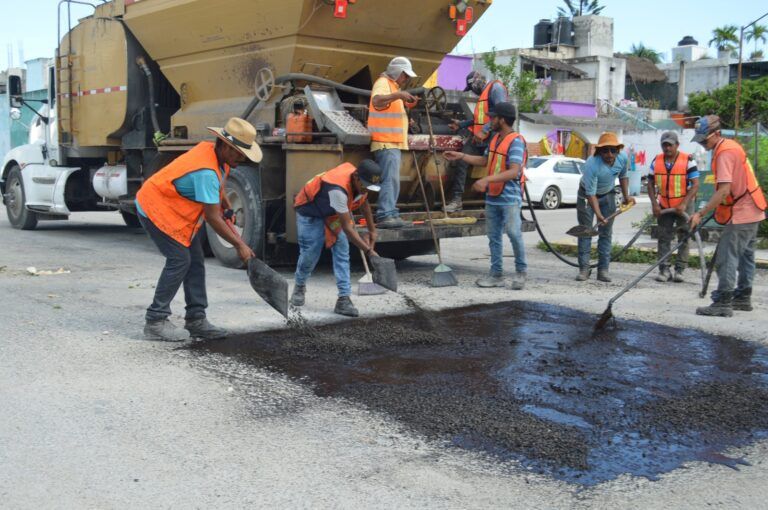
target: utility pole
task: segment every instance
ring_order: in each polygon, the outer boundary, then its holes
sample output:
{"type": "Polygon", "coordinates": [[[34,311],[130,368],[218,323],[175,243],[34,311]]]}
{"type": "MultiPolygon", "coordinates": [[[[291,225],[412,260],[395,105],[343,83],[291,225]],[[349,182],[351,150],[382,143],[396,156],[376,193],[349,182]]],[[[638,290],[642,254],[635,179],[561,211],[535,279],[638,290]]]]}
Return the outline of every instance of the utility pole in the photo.
{"type": "Polygon", "coordinates": [[[742,72],[742,64],[743,60],[742,56],[743,50],[743,45],[744,31],[751,26],[754,25],[767,16],[768,16],[768,12],[762,15],[762,16],[750,23],[741,27],[740,29],[739,52],[739,58],[737,70],[737,88],[735,105],[734,124],[734,128],[736,132],[736,136],[738,136],[739,123],[740,119],[740,102],[741,94],[742,72]]]}

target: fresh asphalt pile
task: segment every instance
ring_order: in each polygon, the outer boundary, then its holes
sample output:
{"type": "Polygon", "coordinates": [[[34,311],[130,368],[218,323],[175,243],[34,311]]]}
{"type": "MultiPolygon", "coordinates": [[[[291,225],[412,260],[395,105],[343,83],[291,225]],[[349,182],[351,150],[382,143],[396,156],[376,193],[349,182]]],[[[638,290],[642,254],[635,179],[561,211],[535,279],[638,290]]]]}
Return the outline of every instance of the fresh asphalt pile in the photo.
{"type": "Polygon", "coordinates": [[[343,398],[388,415],[416,432],[457,447],[486,452],[502,462],[513,460],[529,469],[575,483],[591,485],[628,473],[653,479],[689,461],[700,460],[735,466],[741,461],[722,454],[727,448],[745,445],[768,436],[768,350],[734,339],[640,322],[622,321],[622,327],[592,334],[594,316],[550,305],[509,302],[429,313],[412,303],[413,314],[351,321],[313,328],[294,328],[239,336],[221,342],[195,345],[200,363],[206,363],[206,352],[235,357],[242,362],[286,374],[311,385],[317,396],[343,398]]]}

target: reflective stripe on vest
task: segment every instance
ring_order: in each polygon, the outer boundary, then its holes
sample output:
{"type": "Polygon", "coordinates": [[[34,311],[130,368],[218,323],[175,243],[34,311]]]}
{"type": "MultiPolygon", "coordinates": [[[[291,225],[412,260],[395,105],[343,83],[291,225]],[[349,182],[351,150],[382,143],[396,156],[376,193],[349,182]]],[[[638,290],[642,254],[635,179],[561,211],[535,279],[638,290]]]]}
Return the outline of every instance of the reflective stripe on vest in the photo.
{"type": "MultiPolygon", "coordinates": [[[[371,140],[375,142],[388,143],[405,143],[407,134],[404,131],[405,122],[404,117],[406,113],[404,102],[400,99],[392,101],[385,109],[377,110],[373,104],[373,94],[369,103],[368,128],[371,135],[371,140]]],[[[378,80],[386,80],[391,94],[401,89],[396,82],[385,76],[381,76],[378,80]]]]}
{"type": "MultiPolygon", "coordinates": [[[[164,233],[184,246],[189,247],[195,235],[203,224],[204,205],[180,195],[174,184],[176,180],[187,174],[204,169],[211,169],[215,171],[221,183],[229,174],[229,167],[224,165],[225,175],[221,175],[218,160],[215,153],[215,146],[213,142],[202,142],[164,167],[145,181],[137,194],[138,203],[148,218],[164,233]]],[[[224,185],[220,185],[220,194],[223,194],[224,185]]]]}
{"type": "MultiPolygon", "coordinates": [[[[496,175],[507,170],[506,165],[507,156],[510,146],[517,138],[521,139],[524,145],[523,160],[521,167],[520,174],[517,180],[520,182],[521,192],[525,182],[524,169],[527,162],[527,153],[525,140],[520,133],[513,132],[508,134],[500,141],[500,134],[496,134],[491,141],[489,146],[488,171],[488,176],[496,175]]],[[[488,187],[488,196],[499,196],[503,191],[506,182],[491,182],[488,187]]]]}
{"type": "Polygon", "coordinates": [[[653,164],[655,183],[658,193],[659,202],[662,208],[671,208],[676,207],[683,202],[687,193],[687,171],[689,160],[689,155],[683,152],[678,152],[677,156],[671,170],[667,171],[663,154],[660,154],[655,157],[653,164]]]}
{"type": "MultiPolygon", "coordinates": [[[[358,209],[366,200],[368,194],[364,193],[358,200],[354,200],[351,176],[356,171],[356,167],[350,163],[344,163],[328,171],[317,175],[308,181],[296,197],[294,201],[294,208],[298,208],[313,202],[320,191],[323,183],[334,185],[343,188],[347,194],[350,214],[358,209]]],[[[336,214],[325,218],[325,245],[327,249],[334,245],[342,228],[340,215],[336,214]]]]}
{"type": "Polygon", "coordinates": [[[488,121],[490,93],[494,84],[498,84],[502,86],[507,93],[507,89],[500,80],[495,80],[486,85],[479,98],[474,110],[473,126],[470,129],[473,135],[480,137],[482,134],[482,128],[488,121]]]}
{"type": "Polygon", "coordinates": [[[741,162],[741,166],[747,177],[747,188],[745,192],[736,198],[731,192],[716,209],[714,218],[720,224],[726,224],[731,221],[733,205],[738,201],[749,195],[755,204],[760,210],[764,211],[768,208],[768,204],[761,188],[758,182],[751,164],[748,159],[745,152],[739,143],[730,139],[723,139],[714,150],[711,165],[713,176],[717,184],[717,162],[720,155],[726,151],[733,151],[737,153],[741,162]]]}

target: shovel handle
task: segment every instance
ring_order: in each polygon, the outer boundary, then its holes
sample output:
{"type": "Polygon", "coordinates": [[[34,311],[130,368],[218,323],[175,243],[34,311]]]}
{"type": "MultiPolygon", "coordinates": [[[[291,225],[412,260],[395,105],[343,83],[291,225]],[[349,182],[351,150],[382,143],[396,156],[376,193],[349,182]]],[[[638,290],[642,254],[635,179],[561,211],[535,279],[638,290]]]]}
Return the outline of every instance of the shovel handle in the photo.
{"type": "Polygon", "coordinates": [[[621,205],[618,210],[613,213],[607,217],[601,222],[598,223],[598,225],[604,225],[617,216],[631,209],[635,204],[631,202],[630,203],[621,205]]]}
{"type": "Polygon", "coordinates": [[[362,259],[366,275],[371,275],[367,260],[367,257],[365,253],[362,249],[358,249],[360,250],[360,254],[362,259]]]}

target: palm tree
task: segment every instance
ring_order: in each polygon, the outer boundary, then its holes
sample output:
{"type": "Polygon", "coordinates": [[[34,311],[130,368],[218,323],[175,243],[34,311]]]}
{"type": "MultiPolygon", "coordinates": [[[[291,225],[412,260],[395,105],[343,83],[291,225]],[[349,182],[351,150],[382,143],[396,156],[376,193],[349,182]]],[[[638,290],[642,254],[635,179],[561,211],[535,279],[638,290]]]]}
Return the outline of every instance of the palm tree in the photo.
{"type": "Polygon", "coordinates": [[[713,37],[709,42],[709,46],[716,46],[719,52],[726,51],[732,51],[738,46],[739,40],[736,32],[740,29],[735,25],[724,25],[726,26],[715,28],[712,32],[713,37]]]}
{"type": "Polygon", "coordinates": [[[641,42],[636,45],[632,44],[629,55],[647,59],[655,64],[659,64],[662,59],[661,53],[651,48],[647,47],[641,42]]]}
{"type": "Polygon", "coordinates": [[[572,17],[586,15],[599,15],[605,7],[598,4],[598,0],[563,0],[567,8],[558,7],[558,16],[563,17],[572,17]]]}
{"type": "Polygon", "coordinates": [[[753,54],[754,55],[758,54],[758,42],[762,42],[764,45],[767,41],[768,31],[768,27],[762,25],[754,24],[749,31],[744,34],[748,43],[753,40],[755,41],[755,50],[753,54]]]}

